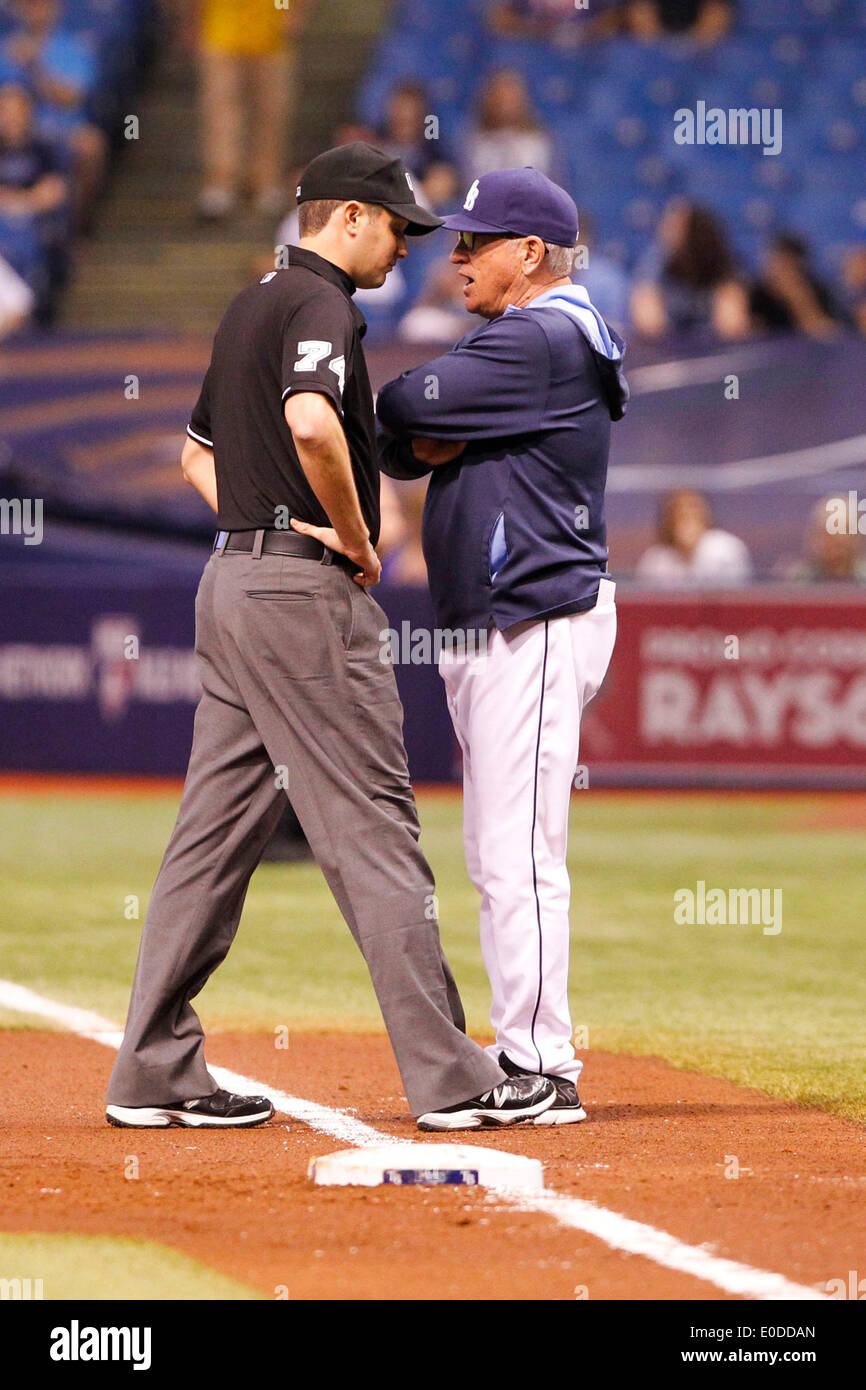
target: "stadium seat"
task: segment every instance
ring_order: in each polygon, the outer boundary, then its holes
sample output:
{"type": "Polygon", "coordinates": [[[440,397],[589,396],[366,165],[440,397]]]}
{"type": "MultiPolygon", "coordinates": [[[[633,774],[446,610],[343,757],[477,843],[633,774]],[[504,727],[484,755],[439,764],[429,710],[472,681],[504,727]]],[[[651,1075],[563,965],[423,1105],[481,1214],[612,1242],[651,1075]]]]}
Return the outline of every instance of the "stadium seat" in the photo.
{"type": "Polygon", "coordinates": [[[862,189],[858,192],[821,190],[805,190],[792,204],[789,210],[789,222],[794,229],[809,237],[816,244],[822,241],[862,241],[866,235],[866,193],[862,189]]]}
{"type": "Polygon", "coordinates": [[[855,198],[864,191],[862,176],[862,160],[844,155],[828,155],[824,158],[807,161],[802,170],[802,192],[816,195],[833,194],[841,194],[855,198]]]}
{"type": "Polygon", "coordinates": [[[771,30],[778,29],[816,31],[824,31],[833,23],[844,20],[846,13],[846,0],[755,0],[755,2],[739,6],[738,23],[743,30],[771,30]]]}
{"type": "Polygon", "coordinates": [[[788,224],[802,189],[804,201],[799,221],[821,239],[820,196],[829,197],[823,225],[829,238],[858,235],[866,129],[866,83],[862,47],[852,35],[866,28],[866,0],[762,0],[739,7],[737,31],[719,44],[700,48],[679,37],[648,44],[628,39],[609,39],[568,50],[541,41],[492,35],[483,25],[484,0],[400,0],[394,11],[394,24],[361,91],[360,114],[378,124],[387,94],[397,77],[413,76],[430,83],[445,136],[454,144],[468,125],[482,76],[502,67],[513,68],[524,74],[533,103],[562,151],[566,181],[578,204],[592,208],[605,248],[629,264],[644,249],[665,201],[680,192],[716,210],[737,232],[737,243],[755,263],[770,232],[788,224]],[[698,99],[723,109],[779,109],[783,112],[781,153],[766,157],[758,145],[678,146],[674,141],[674,113],[681,105],[692,109],[698,99]],[[452,36],[461,28],[468,46],[455,54],[432,38],[452,36]]]}
{"type": "Polygon", "coordinates": [[[866,113],[856,111],[851,115],[839,113],[839,109],[831,107],[802,114],[797,128],[800,132],[804,150],[808,150],[811,157],[829,155],[848,155],[855,157],[866,149],[866,113]]]}
{"type": "Polygon", "coordinates": [[[431,44],[423,35],[387,37],[380,44],[374,63],[360,87],[356,102],[356,110],[360,119],[375,128],[382,124],[389,94],[399,83],[410,80],[422,83],[435,101],[447,105],[464,104],[468,101],[471,82],[471,54],[467,57],[431,44]]]}
{"type": "Polygon", "coordinates": [[[861,41],[856,40],[831,38],[824,42],[820,49],[816,66],[821,77],[833,80],[843,88],[866,76],[866,54],[861,41]]]}
{"type": "Polygon", "coordinates": [[[769,58],[775,61],[782,70],[790,74],[796,74],[805,70],[813,55],[814,41],[807,43],[802,34],[786,31],[774,37],[769,50],[769,58]]]}
{"type": "Polygon", "coordinates": [[[392,19],[392,26],[402,32],[416,32],[438,37],[469,29],[475,37],[480,25],[480,12],[474,12],[466,5],[465,0],[400,0],[392,19]]]}

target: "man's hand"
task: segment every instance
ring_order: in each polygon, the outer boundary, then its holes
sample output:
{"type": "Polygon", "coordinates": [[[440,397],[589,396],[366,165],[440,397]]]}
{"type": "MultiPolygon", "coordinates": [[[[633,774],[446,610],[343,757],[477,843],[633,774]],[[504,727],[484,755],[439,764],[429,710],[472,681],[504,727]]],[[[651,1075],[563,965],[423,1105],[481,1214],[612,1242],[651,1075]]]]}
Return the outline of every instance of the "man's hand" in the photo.
{"type": "Polygon", "coordinates": [[[432,467],[446,464],[452,462],[462,454],[467,446],[467,442],[453,442],[423,438],[413,438],[411,443],[414,456],[420,461],[432,467]]]}
{"type": "Polygon", "coordinates": [[[318,526],[291,518],[291,527],[299,533],[312,536],[328,548],[346,556],[359,566],[359,572],[352,577],[360,587],[369,587],[378,583],[381,577],[381,563],[369,540],[351,546],[343,543],[334,528],[318,526]]]}

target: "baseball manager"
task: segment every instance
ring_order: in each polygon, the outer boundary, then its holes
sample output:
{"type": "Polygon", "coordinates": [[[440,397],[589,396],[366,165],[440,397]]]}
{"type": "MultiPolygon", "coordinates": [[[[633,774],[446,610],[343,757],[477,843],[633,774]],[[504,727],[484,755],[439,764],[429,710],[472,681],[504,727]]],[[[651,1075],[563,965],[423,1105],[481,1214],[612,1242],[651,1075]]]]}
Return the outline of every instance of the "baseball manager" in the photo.
{"type": "Polygon", "coordinates": [[[451,258],[463,280],[466,307],[486,320],[447,354],[405,373],[378,394],[383,470],[399,478],[431,472],[422,535],[438,627],[474,637],[441,652],[440,669],[463,758],[465,851],[470,875],[481,896],[481,944],[492,992],[493,1055],[509,1075],[546,1074],[556,1085],[556,1102],[534,1119],[536,1124],[570,1124],[586,1118],[575,1086],[582,1067],[574,1052],[568,997],[570,891],[566,863],[570,794],[578,762],[580,715],[603,681],[615,642],[614,582],[608,577],[604,498],[611,421],[622,417],[628,393],[621,371],[623,345],[570,277],[578,231],[577,208],[567,193],[533,168],[489,173],[471,184],[462,211],[445,220],[459,238],[451,258]],[[487,634],[482,656],[476,634],[487,634]]]}

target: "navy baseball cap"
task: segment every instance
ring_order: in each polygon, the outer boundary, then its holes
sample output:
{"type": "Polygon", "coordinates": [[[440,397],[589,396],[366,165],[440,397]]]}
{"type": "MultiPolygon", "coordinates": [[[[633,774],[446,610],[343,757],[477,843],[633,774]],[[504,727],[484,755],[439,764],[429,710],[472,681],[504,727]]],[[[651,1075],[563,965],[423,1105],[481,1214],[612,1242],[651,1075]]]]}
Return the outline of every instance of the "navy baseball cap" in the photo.
{"type": "Polygon", "coordinates": [[[535,168],[528,166],[522,169],[513,169],[491,172],[475,180],[468,191],[462,210],[445,218],[444,225],[451,230],[484,233],[508,233],[526,236],[534,235],[553,245],[573,247],[577,241],[579,227],[577,207],[568,193],[535,168]]]}

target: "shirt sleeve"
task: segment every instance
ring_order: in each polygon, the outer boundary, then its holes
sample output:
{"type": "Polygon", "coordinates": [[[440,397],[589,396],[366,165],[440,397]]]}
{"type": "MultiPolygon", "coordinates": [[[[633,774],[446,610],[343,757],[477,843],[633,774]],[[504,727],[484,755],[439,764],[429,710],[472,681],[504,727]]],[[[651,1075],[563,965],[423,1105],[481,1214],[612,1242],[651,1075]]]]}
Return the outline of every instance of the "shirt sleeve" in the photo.
{"type": "Polygon", "coordinates": [[[542,428],[550,373],[550,357],[545,330],[527,314],[507,313],[457,345],[451,352],[409,371],[380,389],[376,410],[381,424],[392,434],[448,440],[490,440],[535,432],[542,428]]]}
{"type": "Polygon", "coordinates": [[[214,448],[212,433],[210,405],[210,369],[208,369],[201,390],[200,394],[192,413],[187,429],[187,434],[197,442],[209,448],[214,448]]]}
{"type": "Polygon", "coordinates": [[[424,476],[432,471],[431,465],[426,464],[415,458],[411,448],[411,442],[407,439],[393,436],[377,421],[376,431],[380,471],[390,477],[401,480],[414,480],[424,476]]]}
{"type": "Polygon", "coordinates": [[[341,417],[347,365],[350,361],[354,328],[350,307],[344,296],[337,289],[314,295],[290,314],[283,329],[282,374],[282,402],[293,394],[308,391],[318,392],[327,396],[341,417]]]}

